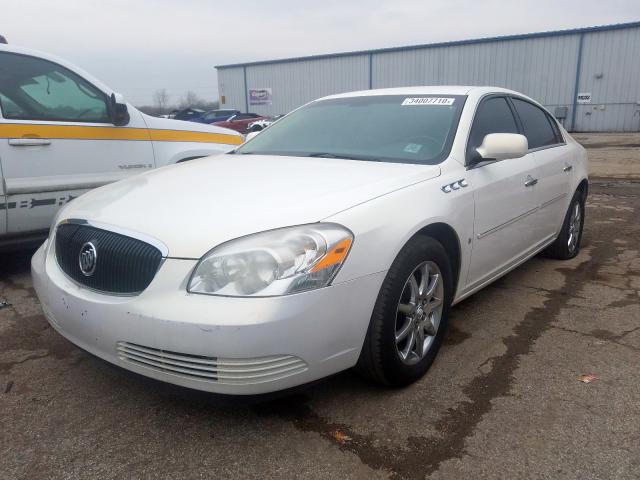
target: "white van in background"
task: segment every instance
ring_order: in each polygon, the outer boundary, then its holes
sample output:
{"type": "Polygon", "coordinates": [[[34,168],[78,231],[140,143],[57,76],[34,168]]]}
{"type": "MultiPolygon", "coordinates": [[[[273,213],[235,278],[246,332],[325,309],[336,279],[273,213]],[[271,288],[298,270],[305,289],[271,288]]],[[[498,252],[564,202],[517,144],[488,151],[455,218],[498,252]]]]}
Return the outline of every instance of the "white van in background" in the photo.
{"type": "Polygon", "coordinates": [[[46,237],[51,221],[60,207],[88,190],[161,166],[227,151],[242,143],[243,137],[235,131],[203,124],[151,117],[139,111],[111,89],[81,70],[62,60],[50,55],[0,43],[0,250],[42,241],[46,237]]]}

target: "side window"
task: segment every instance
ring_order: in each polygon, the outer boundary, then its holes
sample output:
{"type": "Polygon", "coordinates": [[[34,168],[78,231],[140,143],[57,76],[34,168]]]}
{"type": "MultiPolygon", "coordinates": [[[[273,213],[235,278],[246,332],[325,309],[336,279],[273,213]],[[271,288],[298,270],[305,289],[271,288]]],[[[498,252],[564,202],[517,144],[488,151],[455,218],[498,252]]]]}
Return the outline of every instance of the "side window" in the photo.
{"type": "Polygon", "coordinates": [[[556,131],[551,124],[545,111],[530,103],[516,98],[511,99],[523,125],[525,137],[527,137],[529,148],[532,149],[555,144],[558,143],[556,131]]]}
{"type": "Polygon", "coordinates": [[[564,139],[561,133],[560,129],[556,120],[549,114],[547,114],[547,118],[551,124],[554,131],[556,142],[557,144],[564,143],[564,139]]]}
{"type": "Polygon", "coordinates": [[[0,51],[0,99],[3,105],[7,104],[11,107],[3,110],[3,115],[6,119],[27,120],[48,120],[82,122],[108,123],[109,119],[105,95],[85,80],[62,66],[39,58],[0,51]]]}
{"type": "Polygon", "coordinates": [[[485,136],[492,133],[519,133],[512,111],[504,97],[492,97],[482,102],[478,108],[473,123],[469,139],[467,150],[467,156],[472,155],[476,148],[480,146],[485,136]]]}
{"type": "Polygon", "coordinates": [[[11,100],[5,96],[0,93],[0,108],[2,115],[6,118],[11,118],[16,115],[23,115],[26,113],[22,109],[11,100]]]}

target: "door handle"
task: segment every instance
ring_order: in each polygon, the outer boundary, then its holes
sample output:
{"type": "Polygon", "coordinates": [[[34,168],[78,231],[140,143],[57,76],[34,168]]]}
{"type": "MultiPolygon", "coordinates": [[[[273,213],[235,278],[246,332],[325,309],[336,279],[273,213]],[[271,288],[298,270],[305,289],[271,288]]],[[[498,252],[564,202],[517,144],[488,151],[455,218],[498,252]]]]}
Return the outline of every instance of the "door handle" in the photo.
{"type": "Polygon", "coordinates": [[[527,175],[527,179],[524,184],[526,186],[524,187],[528,187],[536,185],[538,183],[538,179],[534,178],[529,175],[528,177],[527,175]]]}
{"type": "Polygon", "coordinates": [[[51,144],[51,140],[42,138],[10,138],[8,141],[9,145],[16,146],[45,146],[51,144]]]}
{"type": "Polygon", "coordinates": [[[567,163],[563,169],[563,172],[568,172],[572,170],[573,168],[573,166],[568,164],[567,163]]]}

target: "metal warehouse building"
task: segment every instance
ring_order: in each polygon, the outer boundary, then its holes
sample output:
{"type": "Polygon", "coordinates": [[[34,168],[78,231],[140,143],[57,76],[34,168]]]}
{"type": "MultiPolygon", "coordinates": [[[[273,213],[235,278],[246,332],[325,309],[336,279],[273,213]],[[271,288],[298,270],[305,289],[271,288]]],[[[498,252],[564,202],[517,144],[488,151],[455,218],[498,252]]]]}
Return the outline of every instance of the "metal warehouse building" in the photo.
{"type": "Polygon", "coordinates": [[[410,46],[217,66],[221,106],[270,115],[285,113],[311,100],[331,94],[366,89],[418,85],[491,85],[509,88],[525,93],[543,104],[562,121],[566,128],[573,131],[640,131],[640,22],[604,26],[410,46]]]}

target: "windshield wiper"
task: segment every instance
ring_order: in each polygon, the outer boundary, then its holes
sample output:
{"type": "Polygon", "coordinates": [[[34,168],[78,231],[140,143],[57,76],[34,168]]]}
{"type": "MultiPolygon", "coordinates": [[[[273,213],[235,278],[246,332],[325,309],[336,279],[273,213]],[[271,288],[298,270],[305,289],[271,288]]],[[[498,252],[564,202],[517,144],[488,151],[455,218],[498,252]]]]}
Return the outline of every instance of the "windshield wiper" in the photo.
{"type": "Polygon", "coordinates": [[[245,155],[249,154],[252,155],[275,155],[282,156],[305,157],[324,158],[339,159],[362,160],[376,160],[363,157],[353,156],[345,154],[335,154],[327,152],[316,152],[308,153],[304,152],[274,151],[251,151],[250,152],[233,150],[230,154],[245,155]]]}
{"type": "Polygon", "coordinates": [[[362,159],[357,157],[341,154],[336,154],[325,152],[314,152],[316,153],[311,153],[305,156],[308,156],[306,157],[323,158],[346,159],[358,160],[362,159]]]}

